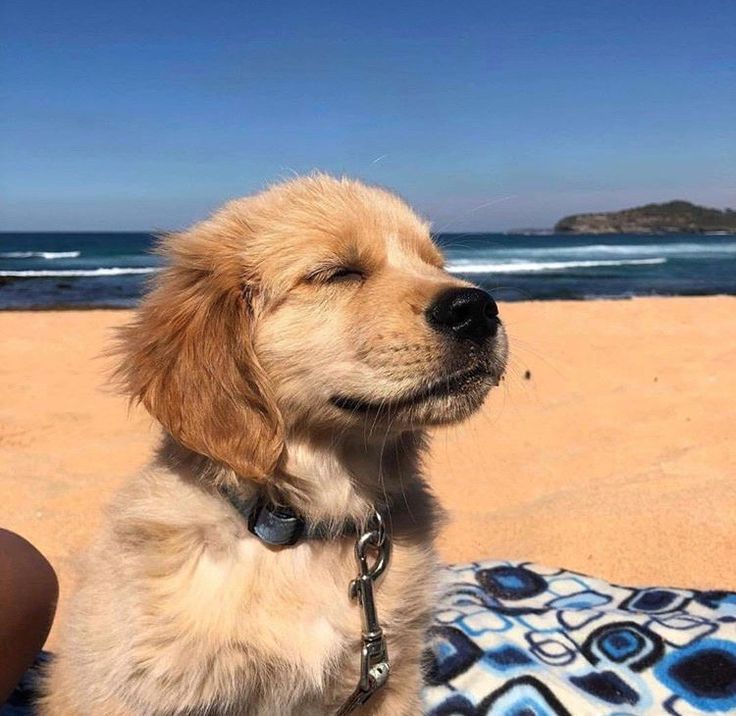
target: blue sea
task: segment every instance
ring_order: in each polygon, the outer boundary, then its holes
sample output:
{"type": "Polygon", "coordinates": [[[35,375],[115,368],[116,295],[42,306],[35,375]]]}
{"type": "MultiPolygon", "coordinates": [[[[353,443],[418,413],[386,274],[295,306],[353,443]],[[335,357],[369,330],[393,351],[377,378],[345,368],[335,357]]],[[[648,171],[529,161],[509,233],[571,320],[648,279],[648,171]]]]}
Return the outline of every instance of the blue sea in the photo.
{"type": "MultiPolygon", "coordinates": [[[[696,235],[625,235],[587,236],[478,233],[474,234],[440,234],[437,239],[447,256],[449,271],[468,278],[490,290],[497,299],[509,301],[563,299],[627,298],[637,296],[736,294],[736,236],[696,235]]],[[[0,309],[133,307],[139,299],[149,277],[161,268],[161,260],[151,254],[154,236],[144,233],[0,233],[0,309]]]]}

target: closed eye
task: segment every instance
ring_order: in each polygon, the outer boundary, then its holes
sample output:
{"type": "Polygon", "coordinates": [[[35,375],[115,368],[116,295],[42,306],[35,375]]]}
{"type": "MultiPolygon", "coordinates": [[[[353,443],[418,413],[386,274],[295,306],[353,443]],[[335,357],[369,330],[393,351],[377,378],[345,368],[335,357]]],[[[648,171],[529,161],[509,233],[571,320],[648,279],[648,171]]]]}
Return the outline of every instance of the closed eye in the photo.
{"type": "Polygon", "coordinates": [[[346,267],[341,267],[329,273],[325,278],[325,283],[335,283],[351,281],[362,281],[364,278],[364,274],[358,269],[346,267]]]}
{"type": "Polygon", "coordinates": [[[348,266],[336,267],[332,266],[330,267],[321,267],[311,272],[307,275],[306,280],[311,283],[332,284],[362,281],[366,277],[362,270],[348,266]]]}

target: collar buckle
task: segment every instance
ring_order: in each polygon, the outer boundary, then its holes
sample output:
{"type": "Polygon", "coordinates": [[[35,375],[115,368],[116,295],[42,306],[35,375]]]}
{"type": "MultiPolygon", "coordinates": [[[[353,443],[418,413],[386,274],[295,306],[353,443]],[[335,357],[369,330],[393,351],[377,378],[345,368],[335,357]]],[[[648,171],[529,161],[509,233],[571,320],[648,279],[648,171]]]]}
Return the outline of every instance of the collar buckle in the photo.
{"type": "Polygon", "coordinates": [[[305,531],[305,520],[287,507],[278,506],[259,500],[255,505],[249,515],[247,522],[249,531],[266,544],[276,546],[290,546],[297,543],[305,531]]]}

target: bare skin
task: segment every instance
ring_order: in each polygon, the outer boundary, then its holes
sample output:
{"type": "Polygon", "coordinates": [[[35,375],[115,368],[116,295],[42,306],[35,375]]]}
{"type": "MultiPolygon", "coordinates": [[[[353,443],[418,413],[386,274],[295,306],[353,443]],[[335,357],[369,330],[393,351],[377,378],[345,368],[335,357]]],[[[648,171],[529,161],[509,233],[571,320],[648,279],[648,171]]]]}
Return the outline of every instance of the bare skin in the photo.
{"type": "Polygon", "coordinates": [[[54,616],[58,594],[58,582],[53,568],[38,550],[21,536],[0,528],[0,705],[5,701],[46,640],[54,616]]]}

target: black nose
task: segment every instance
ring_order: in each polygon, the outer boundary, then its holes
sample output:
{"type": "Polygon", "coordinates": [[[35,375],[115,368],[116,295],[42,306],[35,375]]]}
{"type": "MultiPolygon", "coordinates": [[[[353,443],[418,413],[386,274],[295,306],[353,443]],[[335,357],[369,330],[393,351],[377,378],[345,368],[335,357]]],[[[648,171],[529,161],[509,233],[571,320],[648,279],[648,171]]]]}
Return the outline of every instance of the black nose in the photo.
{"type": "Polygon", "coordinates": [[[435,330],[451,334],[459,338],[468,339],[479,343],[496,334],[499,325],[498,308],[492,297],[485,291],[475,288],[453,288],[440,293],[426,311],[426,316],[429,323],[435,330]]]}

